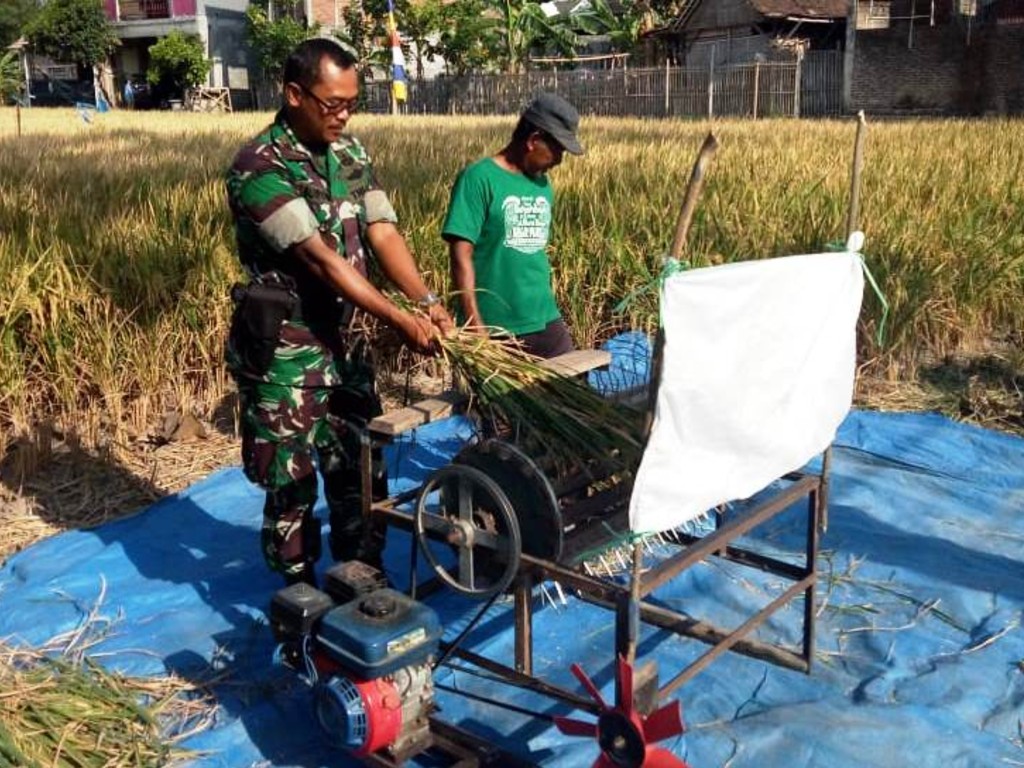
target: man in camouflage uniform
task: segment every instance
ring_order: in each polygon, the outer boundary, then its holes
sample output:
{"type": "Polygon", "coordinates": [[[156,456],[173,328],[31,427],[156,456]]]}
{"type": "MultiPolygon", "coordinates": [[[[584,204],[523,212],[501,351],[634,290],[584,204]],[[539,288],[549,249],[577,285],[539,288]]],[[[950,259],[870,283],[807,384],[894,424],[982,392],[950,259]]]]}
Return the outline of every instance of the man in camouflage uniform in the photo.
{"type": "MultiPolygon", "coordinates": [[[[379,524],[367,531],[361,513],[359,429],[381,411],[364,342],[347,329],[355,310],[365,311],[397,329],[410,349],[427,354],[435,347],[435,334],[449,332],[452,323],[435,295],[428,291],[396,225],[397,218],[385,192],[376,183],[368,155],[356,138],[342,132],[359,100],[355,59],[333,40],[307,39],[289,56],[284,69],[283,105],[273,124],[242,148],[226,176],[241,261],[252,279],[248,287],[235,291],[237,303],[227,350],[227,364],[238,384],[242,410],[243,465],[247,477],[267,491],[261,543],[269,567],[283,574],[287,583],[315,582],[314,565],[319,556],[320,526],[312,511],[318,495],[313,456],[323,479],[330,516],[330,546],[335,560],[361,559],[379,567],[384,536],[379,524]],[[367,281],[367,258],[375,257],[382,271],[421,311],[405,312],[367,281]]],[[[379,456],[375,457],[374,496],[386,495],[386,480],[379,456]]]]}

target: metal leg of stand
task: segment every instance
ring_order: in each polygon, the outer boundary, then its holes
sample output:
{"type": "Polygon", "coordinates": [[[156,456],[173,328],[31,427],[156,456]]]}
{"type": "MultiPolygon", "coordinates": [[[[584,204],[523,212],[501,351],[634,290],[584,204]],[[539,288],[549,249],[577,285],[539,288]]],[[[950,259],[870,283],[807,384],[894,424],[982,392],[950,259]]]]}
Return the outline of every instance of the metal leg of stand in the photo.
{"type": "Polygon", "coordinates": [[[360,477],[362,514],[365,522],[369,525],[369,520],[372,513],[371,509],[373,500],[373,459],[372,454],[373,442],[368,432],[363,431],[360,436],[360,477]]]}
{"type": "Polygon", "coordinates": [[[532,595],[534,579],[532,573],[524,571],[515,582],[514,593],[515,647],[515,668],[517,672],[529,675],[533,675],[532,652],[532,595]]]}
{"type": "Polygon", "coordinates": [[[827,532],[828,524],[828,513],[829,491],[830,478],[832,458],[832,446],[830,445],[824,452],[822,469],[820,495],[819,501],[820,505],[819,523],[821,533],[827,532]]]}
{"type": "MultiPolygon", "coordinates": [[[[816,574],[822,494],[821,489],[812,491],[809,495],[808,503],[807,539],[806,546],[806,571],[808,576],[816,574]]],[[[804,612],[803,657],[807,664],[807,670],[809,674],[813,662],[815,650],[816,594],[816,587],[817,579],[813,578],[809,583],[804,594],[804,612]]]]}

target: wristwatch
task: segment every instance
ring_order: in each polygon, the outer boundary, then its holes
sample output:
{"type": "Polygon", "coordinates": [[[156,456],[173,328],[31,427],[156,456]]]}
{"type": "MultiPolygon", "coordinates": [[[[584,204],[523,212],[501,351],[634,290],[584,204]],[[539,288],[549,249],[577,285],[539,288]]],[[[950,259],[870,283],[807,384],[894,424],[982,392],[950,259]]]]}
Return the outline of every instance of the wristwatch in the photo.
{"type": "Polygon", "coordinates": [[[418,306],[425,309],[435,305],[440,304],[441,300],[436,294],[431,291],[429,291],[426,295],[417,302],[418,306]]]}

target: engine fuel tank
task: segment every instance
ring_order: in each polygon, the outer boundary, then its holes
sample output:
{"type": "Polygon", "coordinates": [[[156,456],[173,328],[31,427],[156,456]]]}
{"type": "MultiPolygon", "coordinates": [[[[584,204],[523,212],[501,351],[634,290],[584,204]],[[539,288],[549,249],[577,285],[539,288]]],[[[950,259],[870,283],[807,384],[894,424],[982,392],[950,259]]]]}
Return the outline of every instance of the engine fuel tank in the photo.
{"type": "Polygon", "coordinates": [[[317,642],[329,657],[361,679],[370,680],[393,672],[401,667],[425,663],[436,652],[442,629],[436,612],[428,606],[392,589],[380,589],[332,609],[323,616],[316,637],[317,642]]]}

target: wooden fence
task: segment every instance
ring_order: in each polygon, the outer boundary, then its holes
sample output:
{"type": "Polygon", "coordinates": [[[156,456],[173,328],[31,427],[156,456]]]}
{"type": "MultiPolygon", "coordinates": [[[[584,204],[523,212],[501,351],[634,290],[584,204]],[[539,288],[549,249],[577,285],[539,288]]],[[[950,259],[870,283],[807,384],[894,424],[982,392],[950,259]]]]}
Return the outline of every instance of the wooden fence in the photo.
{"type": "MultiPolygon", "coordinates": [[[[401,107],[404,113],[453,114],[511,114],[519,112],[537,90],[555,90],[576,106],[583,115],[659,117],[710,117],[825,116],[842,113],[843,55],[837,51],[810,51],[801,59],[769,60],[738,64],[638,69],[533,71],[517,75],[472,75],[409,83],[409,100],[401,107]]],[[[385,113],[391,110],[389,82],[371,82],[365,87],[366,111],[385,113]]]]}

